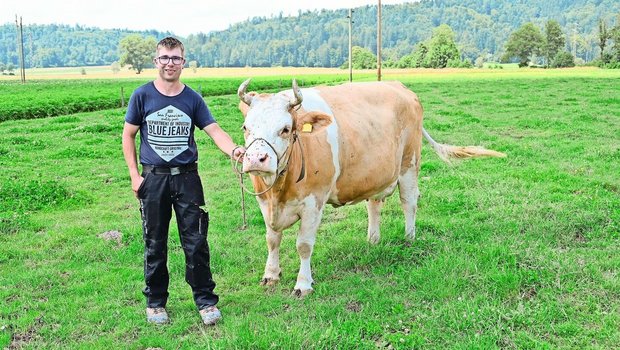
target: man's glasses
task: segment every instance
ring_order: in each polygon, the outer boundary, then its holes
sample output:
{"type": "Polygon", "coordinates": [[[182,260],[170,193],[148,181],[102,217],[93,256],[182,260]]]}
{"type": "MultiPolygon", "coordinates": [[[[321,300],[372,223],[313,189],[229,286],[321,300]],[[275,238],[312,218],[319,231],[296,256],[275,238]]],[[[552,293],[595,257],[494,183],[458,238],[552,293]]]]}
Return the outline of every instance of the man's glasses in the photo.
{"type": "Polygon", "coordinates": [[[179,65],[183,63],[184,59],[183,57],[175,56],[170,57],[168,56],[161,56],[156,58],[156,59],[160,64],[165,65],[169,64],[169,63],[172,59],[172,63],[175,65],[179,65]]]}

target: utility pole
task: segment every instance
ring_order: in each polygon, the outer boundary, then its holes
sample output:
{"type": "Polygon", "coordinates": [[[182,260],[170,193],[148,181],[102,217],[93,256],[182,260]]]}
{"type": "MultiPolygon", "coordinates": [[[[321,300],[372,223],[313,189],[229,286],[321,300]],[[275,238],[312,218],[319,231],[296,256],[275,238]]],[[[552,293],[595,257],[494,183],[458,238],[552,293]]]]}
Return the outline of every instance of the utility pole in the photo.
{"type": "Polygon", "coordinates": [[[378,0],[377,17],[377,72],[377,77],[378,81],[381,81],[381,45],[382,47],[381,38],[382,34],[381,33],[381,8],[382,10],[381,0],[378,0]]]}
{"type": "Polygon", "coordinates": [[[352,82],[352,23],[353,25],[352,15],[354,11],[351,9],[349,9],[349,13],[347,18],[349,19],[349,35],[348,48],[349,56],[348,60],[349,76],[349,81],[352,82]]]}
{"type": "Polygon", "coordinates": [[[25,83],[25,74],[24,57],[23,36],[23,32],[22,19],[20,15],[18,23],[18,17],[16,13],[16,22],[15,20],[16,25],[17,39],[18,53],[18,57],[20,64],[20,77],[21,83],[25,83]]]}

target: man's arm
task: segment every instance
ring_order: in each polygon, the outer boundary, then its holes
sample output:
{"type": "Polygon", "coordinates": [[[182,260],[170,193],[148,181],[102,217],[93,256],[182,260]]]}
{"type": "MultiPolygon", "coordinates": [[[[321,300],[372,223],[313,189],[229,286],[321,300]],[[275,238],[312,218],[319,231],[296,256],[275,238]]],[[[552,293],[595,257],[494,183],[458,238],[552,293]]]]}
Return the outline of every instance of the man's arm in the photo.
{"type": "Polygon", "coordinates": [[[213,140],[220,150],[229,156],[236,160],[240,159],[245,152],[245,148],[241,146],[236,145],[233,141],[229,134],[224,131],[217,123],[211,123],[203,129],[213,140]]]}
{"type": "Polygon", "coordinates": [[[123,130],[122,139],[122,144],[123,152],[126,163],[129,170],[129,174],[131,178],[131,186],[134,193],[137,197],[137,192],[143,180],[143,179],[139,172],[137,162],[135,139],[136,139],[136,135],[139,130],[139,126],[131,124],[125,122],[123,130]]]}

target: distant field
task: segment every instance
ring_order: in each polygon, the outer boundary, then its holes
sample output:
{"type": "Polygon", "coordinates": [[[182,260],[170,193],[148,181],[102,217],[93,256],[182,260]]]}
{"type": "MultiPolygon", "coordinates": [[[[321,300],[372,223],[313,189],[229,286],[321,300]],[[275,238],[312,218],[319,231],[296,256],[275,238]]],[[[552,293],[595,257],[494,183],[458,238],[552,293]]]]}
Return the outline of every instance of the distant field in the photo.
{"type": "MultiPolygon", "coordinates": [[[[199,168],[211,217],[209,232],[213,271],[224,319],[216,328],[203,328],[183,275],[184,263],[174,219],[170,235],[170,325],[155,328],[144,321],[143,275],[143,248],[139,206],[132,194],[120,142],[125,109],[117,108],[28,120],[0,122],[0,346],[4,349],[468,349],[617,349],[620,339],[620,72],[580,68],[563,70],[440,70],[384,71],[384,80],[399,79],[419,95],[425,110],[424,125],[437,141],[460,145],[480,145],[507,153],[508,158],[468,160],[448,165],[440,161],[426,143],[423,147],[416,241],[404,241],[404,224],[397,193],[388,199],[382,211],[382,241],[376,245],[366,243],[366,210],[364,204],[326,209],[312,260],[315,292],[303,300],[290,295],[300,261],[295,250],[295,228],[285,231],[281,251],[283,274],[280,285],[266,288],[259,285],[267,253],[264,224],[255,199],[247,197],[248,229],[241,230],[240,188],[228,160],[202,132],[196,137],[201,156],[199,168]],[[105,239],[110,230],[123,234],[118,240],[105,239]]],[[[219,123],[240,144],[243,140],[236,88],[239,81],[256,73],[252,89],[288,87],[292,76],[316,83],[338,81],[342,75],[304,75],[298,69],[277,75],[251,69],[225,78],[226,70],[209,71],[213,76],[194,77],[185,71],[187,81],[221,88],[221,93],[204,96],[219,123]]],[[[0,83],[0,102],[29,94],[27,106],[43,108],[74,80],[39,80],[18,91],[19,82],[0,83]]],[[[127,79],[82,80],[74,95],[106,85],[139,83],[126,74],[127,79]]],[[[374,80],[372,72],[363,72],[365,80],[374,80]]]]}
{"type": "MultiPolygon", "coordinates": [[[[422,77],[454,76],[489,77],[518,76],[538,76],[542,77],[567,75],[567,71],[570,76],[598,76],[615,75],[614,70],[603,70],[593,67],[582,67],[562,69],[520,69],[514,64],[502,65],[503,69],[478,68],[466,69],[382,69],[382,75],[384,79],[391,79],[405,75],[410,75],[422,77]]],[[[237,77],[285,76],[326,75],[338,75],[348,79],[349,73],[348,69],[330,68],[298,68],[294,67],[262,68],[249,67],[237,68],[197,68],[195,73],[191,68],[185,67],[182,78],[237,77]]],[[[82,67],[52,68],[35,68],[26,70],[26,80],[53,79],[154,79],[158,72],[154,69],[146,69],[138,75],[135,71],[124,68],[118,73],[113,73],[109,66],[98,66],[94,67],[84,67],[86,74],[81,74],[82,67]]],[[[376,79],[377,70],[353,70],[353,76],[354,80],[376,79]]],[[[19,76],[0,76],[0,81],[19,81],[19,76]]]]}
{"type": "MultiPolygon", "coordinates": [[[[156,77],[157,73],[156,69],[146,69],[137,75],[135,70],[130,70],[126,68],[121,69],[118,73],[113,73],[109,66],[95,66],[95,67],[74,67],[52,68],[35,68],[26,70],[26,78],[35,80],[40,79],[134,79],[138,78],[143,79],[152,79],[156,77]],[[81,73],[82,68],[84,68],[86,74],[81,73]]],[[[292,67],[286,68],[197,68],[195,73],[191,68],[184,67],[183,77],[188,78],[221,77],[233,77],[274,76],[296,74],[304,75],[325,74],[348,74],[348,71],[335,68],[296,68],[292,67]]],[[[19,80],[19,76],[1,76],[0,80],[19,80]]]]}

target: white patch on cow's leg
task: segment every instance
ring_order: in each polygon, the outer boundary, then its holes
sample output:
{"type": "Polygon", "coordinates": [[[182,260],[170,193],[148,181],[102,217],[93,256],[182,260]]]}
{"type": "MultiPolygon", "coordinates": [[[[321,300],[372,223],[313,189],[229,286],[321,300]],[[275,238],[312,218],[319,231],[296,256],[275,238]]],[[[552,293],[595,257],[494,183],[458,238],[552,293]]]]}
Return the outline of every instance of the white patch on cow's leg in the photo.
{"type": "Polygon", "coordinates": [[[367,239],[369,243],[374,244],[378,243],[380,239],[380,212],[384,202],[383,200],[369,199],[367,200],[368,222],[368,232],[367,239]]]}
{"type": "Polygon", "coordinates": [[[313,281],[311,269],[311,258],[316,238],[316,233],[322,217],[322,209],[317,209],[315,204],[311,206],[307,206],[301,219],[300,231],[299,231],[296,244],[297,249],[300,259],[300,267],[296,284],[293,291],[294,295],[302,297],[305,296],[313,291],[312,285],[314,281],[313,281]]]}
{"type": "Polygon", "coordinates": [[[405,218],[405,238],[411,240],[415,240],[415,225],[417,206],[418,198],[420,194],[418,184],[418,170],[415,166],[410,168],[407,172],[399,177],[399,189],[401,205],[405,218]]]}
{"type": "Polygon", "coordinates": [[[265,269],[264,275],[261,281],[261,285],[274,285],[278,283],[281,275],[281,270],[279,260],[279,250],[282,237],[282,233],[273,230],[267,226],[267,230],[266,237],[268,249],[268,256],[266,264],[265,269]]]}

